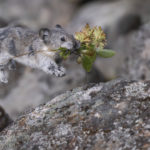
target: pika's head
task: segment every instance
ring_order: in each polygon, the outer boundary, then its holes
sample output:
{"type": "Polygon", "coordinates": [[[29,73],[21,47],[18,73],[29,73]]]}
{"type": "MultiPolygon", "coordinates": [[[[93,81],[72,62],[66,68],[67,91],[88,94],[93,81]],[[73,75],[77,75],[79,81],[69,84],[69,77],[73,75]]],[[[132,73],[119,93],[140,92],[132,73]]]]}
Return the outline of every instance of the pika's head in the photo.
{"type": "Polygon", "coordinates": [[[73,51],[79,48],[80,46],[80,42],[75,39],[74,36],[66,32],[60,25],[56,25],[54,29],[50,29],[44,28],[39,31],[39,35],[40,37],[43,41],[46,46],[53,49],[59,49],[61,47],[65,48],[69,50],[73,51]]]}

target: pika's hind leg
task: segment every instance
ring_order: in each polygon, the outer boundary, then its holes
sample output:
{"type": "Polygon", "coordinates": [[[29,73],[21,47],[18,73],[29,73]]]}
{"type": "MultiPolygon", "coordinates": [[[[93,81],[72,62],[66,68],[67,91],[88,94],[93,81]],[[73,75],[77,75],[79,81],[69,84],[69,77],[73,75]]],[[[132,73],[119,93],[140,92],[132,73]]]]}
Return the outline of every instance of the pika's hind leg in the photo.
{"type": "Polygon", "coordinates": [[[0,64],[0,82],[7,83],[8,83],[8,72],[7,69],[8,71],[8,66],[7,65],[9,61],[10,60],[1,59],[0,64]],[[5,62],[5,63],[4,64],[4,62],[5,62]]]}
{"type": "Polygon", "coordinates": [[[0,70],[0,82],[7,83],[8,83],[8,73],[6,69],[4,67],[3,69],[1,65],[0,70]]]}
{"type": "Polygon", "coordinates": [[[8,69],[11,70],[16,70],[16,63],[12,58],[10,61],[9,59],[8,65],[8,69]]]}

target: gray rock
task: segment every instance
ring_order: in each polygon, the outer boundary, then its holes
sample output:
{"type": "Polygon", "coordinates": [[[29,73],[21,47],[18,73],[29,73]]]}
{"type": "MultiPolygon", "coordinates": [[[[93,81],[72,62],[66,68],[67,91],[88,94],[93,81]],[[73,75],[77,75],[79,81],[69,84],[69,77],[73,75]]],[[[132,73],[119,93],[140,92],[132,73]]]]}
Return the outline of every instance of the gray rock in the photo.
{"type": "MultiPolygon", "coordinates": [[[[142,22],[145,22],[149,20],[150,8],[149,10],[150,1],[148,0],[140,1],[142,0],[115,0],[105,1],[99,0],[97,1],[91,1],[88,3],[79,8],[77,12],[75,13],[72,21],[70,26],[70,30],[76,31],[81,29],[86,23],[88,23],[93,26],[97,25],[102,27],[103,28],[109,33],[113,34],[117,33],[118,27],[117,29],[117,24],[120,19],[123,20],[123,19],[126,20],[127,21],[126,23],[127,26],[133,23],[129,20],[131,18],[128,18],[128,22],[127,20],[124,16],[132,14],[130,15],[135,18],[135,15],[139,15],[142,19],[142,22]],[[134,13],[134,17],[133,15],[134,13]]],[[[135,19],[131,20],[133,21],[135,19]]]]}
{"type": "Polygon", "coordinates": [[[50,27],[56,24],[59,24],[66,25],[72,15],[73,11],[74,11],[75,5],[71,5],[73,4],[67,0],[8,0],[4,1],[0,1],[0,17],[6,19],[9,23],[10,21],[14,22],[16,21],[20,23],[20,24],[24,24],[30,27],[31,28],[37,29],[40,27],[50,27]]]}
{"type": "Polygon", "coordinates": [[[135,150],[148,150],[150,146],[150,100],[150,81],[143,82],[116,80],[106,83],[107,84],[88,85],[82,88],[78,88],[56,97],[49,102],[36,108],[32,111],[19,118],[10,126],[0,133],[0,149],[3,150],[42,150],[55,150],[53,149],[61,150],[65,149],[84,150],[82,149],[91,150],[97,150],[101,149],[106,150],[128,150],[126,149],[135,150]]]}
{"type": "Polygon", "coordinates": [[[124,59],[122,60],[123,64],[120,68],[120,73],[122,77],[138,80],[149,80],[150,78],[150,39],[150,23],[148,23],[140,28],[140,30],[122,38],[119,40],[123,42],[120,44],[120,48],[124,51],[125,51],[124,59]]]}
{"type": "Polygon", "coordinates": [[[124,15],[122,18],[121,17],[117,24],[116,29],[117,27],[117,31],[119,35],[124,35],[129,33],[133,31],[134,30],[140,29],[139,28],[142,24],[141,17],[137,14],[133,14],[131,13],[129,14],[124,15]]]}
{"type": "Polygon", "coordinates": [[[114,2],[105,3],[103,2],[96,1],[92,2],[82,6],[76,13],[70,25],[69,24],[70,30],[75,32],[80,30],[86,23],[90,24],[92,26],[100,26],[108,32],[108,33],[111,32],[114,27],[116,23],[119,19],[120,18],[128,12],[130,12],[130,6],[128,3],[120,1],[114,2]]]}

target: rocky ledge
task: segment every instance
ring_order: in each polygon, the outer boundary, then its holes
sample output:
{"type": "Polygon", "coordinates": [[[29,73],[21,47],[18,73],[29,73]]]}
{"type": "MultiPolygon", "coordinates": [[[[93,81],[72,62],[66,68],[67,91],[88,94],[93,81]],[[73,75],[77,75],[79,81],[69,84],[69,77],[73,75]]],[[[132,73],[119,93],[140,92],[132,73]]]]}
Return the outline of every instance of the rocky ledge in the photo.
{"type": "Polygon", "coordinates": [[[11,124],[0,133],[0,150],[56,150],[65,150],[63,149],[72,150],[148,150],[150,147],[150,81],[143,82],[119,80],[115,80],[110,82],[93,85],[89,85],[69,91],[53,99],[49,102],[36,108],[32,111],[22,116],[11,124]]]}

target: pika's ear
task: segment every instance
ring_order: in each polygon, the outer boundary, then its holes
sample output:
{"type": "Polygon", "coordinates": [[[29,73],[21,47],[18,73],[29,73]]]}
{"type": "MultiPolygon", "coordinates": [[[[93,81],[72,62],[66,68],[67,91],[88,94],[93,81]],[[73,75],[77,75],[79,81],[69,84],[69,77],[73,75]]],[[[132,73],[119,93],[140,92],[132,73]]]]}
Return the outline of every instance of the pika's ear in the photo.
{"type": "Polygon", "coordinates": [[[61,25],[57,24],[55,27],[55,29],[61,31],[65,31],[63,27],[61,25]]]}
{"type": "Polygon", "coordinates": [[[56,23],[55,27],[61,29],[63,29],[61,25],[57,24],[56,23]]]}
{"type": "Polygon", "coordinates": [[[50,42],[50,30],[46,28],[42,28],[41,30],[40,28],[39,35],[40,37],[44,42],[46,44],[50,42]]]}

